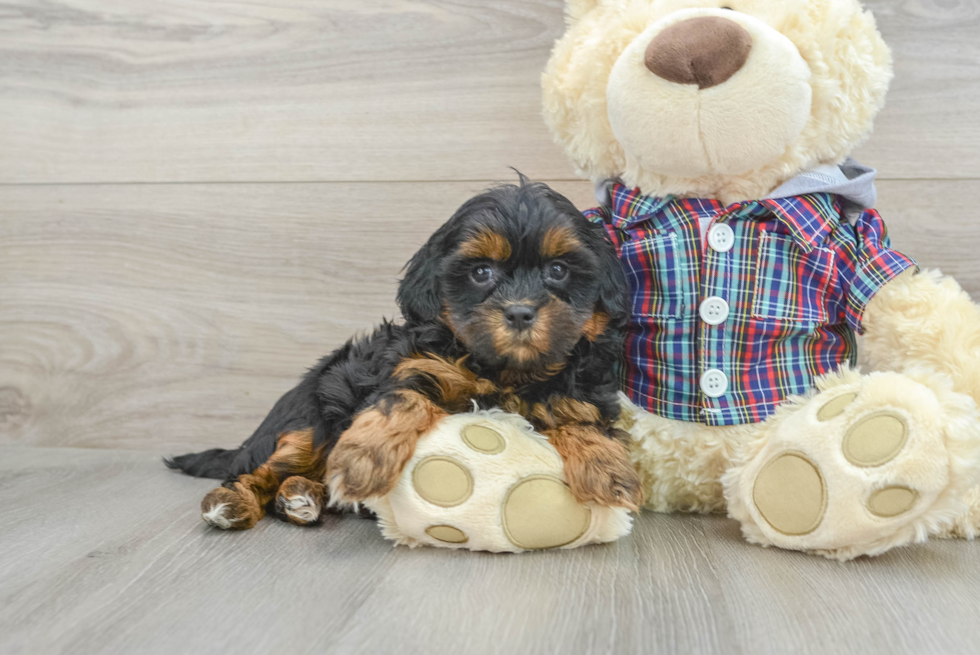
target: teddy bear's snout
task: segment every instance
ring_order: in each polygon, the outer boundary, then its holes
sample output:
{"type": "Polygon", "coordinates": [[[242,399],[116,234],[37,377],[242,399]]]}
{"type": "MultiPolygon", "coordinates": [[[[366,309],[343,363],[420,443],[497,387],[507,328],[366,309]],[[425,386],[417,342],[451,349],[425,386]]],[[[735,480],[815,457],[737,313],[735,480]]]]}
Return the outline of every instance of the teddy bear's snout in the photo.
{"type": "Polygon", "coordinates": [[[712,87],[724,82],[742,68],[752,47],[752,37],[746,29],[734,21],[718,16],[702,16],[684,20],[664,29],[648,45],[645,52],[644,63],[651,72],[668,81],[681,84],[697,84],[700,89],[712,87]]]}

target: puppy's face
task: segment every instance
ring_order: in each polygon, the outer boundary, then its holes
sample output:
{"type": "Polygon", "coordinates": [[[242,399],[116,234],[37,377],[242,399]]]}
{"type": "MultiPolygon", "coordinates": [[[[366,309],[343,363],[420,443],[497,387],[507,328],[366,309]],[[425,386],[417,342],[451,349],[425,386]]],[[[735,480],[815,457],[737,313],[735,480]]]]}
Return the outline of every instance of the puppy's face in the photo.
{"type": "Polygon", "coordinates": [[[436,319],[447,323],[476,359],[489,366],[522,371],[547,370],[561,364],[581,339],[596,340],[612,325],[621,326],[624,316],[626,285],[616,256],[600,227],[590,224],[568,201],[542,184],[498,187],[467,202],[413,260],[398,296],[409,320],[421,318],[417,291],[433,290],[438,303],[436,319]],[[431,274],[433,285],[411,285],[412,276],[431,274]],[[431,259],[425,267],[419,257],[431,259]]]}

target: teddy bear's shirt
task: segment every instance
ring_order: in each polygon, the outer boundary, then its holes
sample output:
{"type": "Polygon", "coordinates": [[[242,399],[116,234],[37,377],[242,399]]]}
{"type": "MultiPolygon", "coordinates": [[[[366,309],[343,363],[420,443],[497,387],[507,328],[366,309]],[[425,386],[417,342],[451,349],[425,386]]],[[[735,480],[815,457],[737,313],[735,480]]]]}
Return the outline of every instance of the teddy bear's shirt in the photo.
{"type": "Polygon", "coordinates": [[[786,397],[810,391],[816,378],[855,358],[855,331],[860,332],[865,307],[881,286],[914,264],[910,258],[891,249],[884,222],[873,208],[860,212],[852,224],[842,218],[842,197],[832,193],[816,193],[723,205],[717,200],[646,196],[617,183],[608,187],[610,204],[584,212],[592,220],[603,224],[617,249],[629,281],[632,309],[626,344],[625,390],[635,404],[663,417],[712,425],[731,425],[765,420],[786,397]],[[700,224],[709,223],[704,243],[700,224]]]}

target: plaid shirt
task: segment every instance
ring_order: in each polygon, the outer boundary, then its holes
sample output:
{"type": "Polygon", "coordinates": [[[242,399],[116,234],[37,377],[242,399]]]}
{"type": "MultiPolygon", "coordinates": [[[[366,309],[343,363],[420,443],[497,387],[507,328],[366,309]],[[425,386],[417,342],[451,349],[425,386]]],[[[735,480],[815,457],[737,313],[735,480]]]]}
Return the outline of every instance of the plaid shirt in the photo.
{"type": "Polygon", "coordinates": [[[818,377],[856,359],[855,330],[860,334],[863,312],[875,292],[915,262],[891,248],[884,223],[875,210],[865,210],[852,225],[842,218],[840,196],[824,193],[736,203],[727,207],[715,200],[648,197],[617,183],[610,188],[611,205],[585,211],[589,219],[603,224],[616,247],[630,284],[632,315],[627,333],[624,388],[634,403],[666,418],[716,425],[730,425],[763,421],[788,396],[808,392],[818,377]],[[700,223],[727,224],[728,250],[721,251],[701,241],[700,223]],[[714,313],[704,314],[707,299],[714,313]]]}

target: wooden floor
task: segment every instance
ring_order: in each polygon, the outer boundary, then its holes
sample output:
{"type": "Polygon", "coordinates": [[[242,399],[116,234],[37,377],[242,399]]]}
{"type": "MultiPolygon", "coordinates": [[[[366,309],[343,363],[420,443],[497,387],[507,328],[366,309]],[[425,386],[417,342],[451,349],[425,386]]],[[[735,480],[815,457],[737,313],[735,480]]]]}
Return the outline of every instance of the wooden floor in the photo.
{"type": "MultiPolygon", "coordinates": [[[[510,165],[567,193],[583,208],[591,204],[591,184],[578,180],[541,122],[539,75],[563,23],[560,0],[11,0],[0,7],[0,653],[406,652],[731,653],[976,653],[980,637],[980,544],[937,542],[846,565],[746,545],[725,518],[642,515],[632,536],[615,545],[564,552],[505,556],[391,548],[368,520],[334,517],[310,531],[268,520],[246,535],[206,531],[196,507],[210,484],[163,470],[158,455],[240,442],[309,364],[357,331],[395,314],[394,289],[402,263],[464,199],[494,181],[515,179],[510,165]]],[[[896,55],[896,75],[889,101],[859,159],[880,169],[879,204],[895,244],[927,267],[940,267],[980,299],[980,221],[980,0],[867,1],[896,55]]]]}
{"type": "Polygon", "coordinates": [[[684,653],[976,653],[980,579],[976,544],[939,541],[847,564],[750,546],[740,539],[736,522],[720,517],[642,515],[632,536],[614,544],[566,551],[505,555],[391,547],[370,519],[330,516],[320,527],[302,528],[268,518],[250,532],[228,533],[206,528],[194,503],[212,484],[165,470],[153,454],[133,451],[6,446],[0,452],[0,652],[5,653],[339,653],[684,653]]]}

